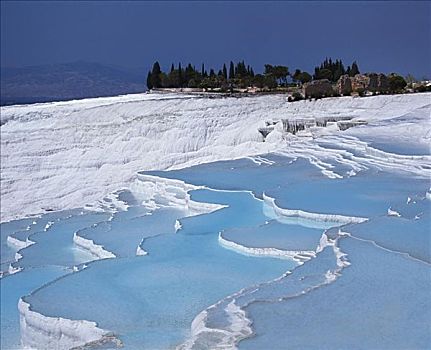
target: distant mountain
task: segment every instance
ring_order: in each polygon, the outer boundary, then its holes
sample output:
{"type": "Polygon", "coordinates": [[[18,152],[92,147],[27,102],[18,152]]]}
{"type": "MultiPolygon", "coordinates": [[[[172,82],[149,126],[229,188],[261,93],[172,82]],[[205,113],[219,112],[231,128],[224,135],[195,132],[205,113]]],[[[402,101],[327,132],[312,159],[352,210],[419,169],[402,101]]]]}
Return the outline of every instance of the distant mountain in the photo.
{"type": "Polygon", "coordinates": [[[145,77],[145,71],[129,70],[113,66],[108,66],[95,63],[77,62],[73,63],[57,64],[35,66],[19,68],[1,68],[1,105],[18,104],[53,101],[117,95],[121,94],[142,92],[146,90],[145,77]]]}

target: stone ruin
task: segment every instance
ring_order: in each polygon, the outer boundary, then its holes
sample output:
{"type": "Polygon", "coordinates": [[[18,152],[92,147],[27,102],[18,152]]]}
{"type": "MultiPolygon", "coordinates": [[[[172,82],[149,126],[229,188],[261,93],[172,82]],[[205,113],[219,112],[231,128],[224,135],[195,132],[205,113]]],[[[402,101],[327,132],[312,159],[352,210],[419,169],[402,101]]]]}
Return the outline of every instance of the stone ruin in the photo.
{"type": "Polygon", "coordinates": [[[389,80],[384,74],[380,73],[369,73],[367,74],[358,74],[353,77],[346,75],[341,76],[337,83],[337,90],[340,95],[348,94],[351,92],[362,93],[367,91],[372,92],[384,92],[389,90],[389,80]]]}
{"type": "Polygon", "coordinates": [[[322,80],[315,80],[310,82],[303,85],[303,94],[305,98],[314,97],[312,98],[321,97],[325,97],[332,96],[334,92],[332,86],[332,85],[329,80],[325,79],[320,79],[322,80]]]}
{"type": "Polygon", "coordinates": [[[361,74],[357,74],[351,79],[352,89],[353,91],[359,93],[367,91],[370,83],[370,78],[366,75],[361,74]]]}
{"type": "Polygon", "coordinates": [[[337,90],[340,95],[350,95],[352,91],[352,83],[350,78],[349,75],[345,74],[340,77],[337,83],[337,90]]]}
{"type": "Polygon", "coordinates": [[[370,73],[366,75],[369,77],[369,84],[367,90],[373,92],[384,92],[389,90],[389,81],[387,77],[384,74],[380,73],[379,74],[375,73],[370,73]]]}

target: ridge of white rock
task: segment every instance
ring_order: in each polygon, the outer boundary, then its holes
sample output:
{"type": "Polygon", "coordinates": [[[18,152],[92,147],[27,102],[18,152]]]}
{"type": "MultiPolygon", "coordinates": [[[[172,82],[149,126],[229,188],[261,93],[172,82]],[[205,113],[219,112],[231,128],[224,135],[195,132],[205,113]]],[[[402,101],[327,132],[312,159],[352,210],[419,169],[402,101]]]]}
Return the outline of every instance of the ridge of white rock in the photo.
{"type": "Polygon", "coordinates": [[[75,244],[81,248],[89,252],[93,255],[98,259],[116,258],[116,256],[111,252],[107,250],[101,245],[96,244],[93,240],[79,236],[76,231],[73,236],[73,240],[74,244],[75,244]]]}
{"type": "MultiPolygon", "coordinates": [[[[226,207],[223,205],[203,202],[199,202],[192,200],[189,192],[193,190],[204,189],[205,187],[188,184],[180,180],[165,178],[146,174],[138,173],[137,178],[131,185],[130,188],[133,193],[141,203],[144,206],[151,210],[164,206],[169,207],[173,207],[184,210],[187,216],[192,216],[211,212],[226,207]]],[[[181,229],[181,224],[178,220],[175,224],[175,230],[181,229]]]]}
{"type": "Polygon", "coordinates": [[[298,209],[292,209],[282,208],[276,205],[274,198],[268,196],[263,193],[263,199],[266,204],[273,208],[274,212],[278,215],[282,217],[298,217],[319,222],[332,222],[341,224],[360,223],[368,220],[367,218],[351,216],[347,216],[338,214],[327,214],[317,213],[305,211],[298,209]]]}
{"type": "MultiPolygon", "coordinates": [[[[60,210],[83,207],[87,204],[96,204],[105,196],[121,188],[126,188],[135,180],[137,171],[174,169],[219,160],[225,160],[257,155],[284,149],[292,156],[304,156],[314,161],[326,175],[334,177],[343,176],[330,169],[326,160],[328,154],[333,161],[341,160],[328,149],[318,149],[313,141],[316,137],[323,140],[337,135],[335,144],[372,135],[400,140],[405,143],[428,144],[431,136],[429,121],[430,93],[357,98],[347,97],[289,103],[284,95],[243,98],[210,98],[177,94],[156,95],[142,94],[72,101],[1,107],[1,129],[2,167],[1,190],[2,201],[0,222],[42,212],[47,208],[60,210]],[[332,128],[318,128],[305,138],[293,138],[288,146],[277,124],[264,141],[258,130],[268,121],[279,121],[283,119],[330,117],[336,115],[343,115],[367,121],[367,125],[341,132],[332,128]],[[414,123],[400,117],[413,112],[414,123]]],[[[381,153],[364,149],[357,141],[353,147],[362,147],[364,155],[358,158],[343,157],[342,161],[358,167],[375,165],[412,172],[417,175],[429,176],[430,171],[425,165],[430,163],[430,157],[414,158],[387,157],[381,153]]],[[[259,163],[263,159],[255,158],[259,163]]]]}
{"type": "Polygon", "coordinates": [[[27,349],[69,349],[79,347],[95,341],[99,342],[105,337],[110,335],[108,331],[98,328],[96,323],[83,320],[71,320],[58,317],[47,317],[30,309],[30,305],[20,297],[18,304],[18,308],[20,316],[20,325],[22,346],[27,349]]]}
{"type": "Polygon", "coordinates": [[[290,259],[295,261],[301,264],[309,260],[315,256],[315,252],[310,250],[311,251],[296,251],[279,249],[271,247],[267,247],[263,248],[259,247],[248,247],[237,243],[227,239],[222,236],[222,233],[219,233],[218,240],[220,245],[226,248],[242,254],[259,257],[267,257],[283,259],[290,259]]]}

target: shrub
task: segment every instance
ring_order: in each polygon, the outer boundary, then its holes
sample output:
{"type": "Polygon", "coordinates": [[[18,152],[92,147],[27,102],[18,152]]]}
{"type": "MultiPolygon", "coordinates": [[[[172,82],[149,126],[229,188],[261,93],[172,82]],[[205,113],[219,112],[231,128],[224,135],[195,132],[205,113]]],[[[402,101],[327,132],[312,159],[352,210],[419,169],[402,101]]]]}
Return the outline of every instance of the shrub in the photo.
{"type": "Polygon", "coordinates": [[[396,74],[392,74],[388,77],[389,83],[389,87],[392,92],[398,92],[402,90],[406,87],[407,84],[405,80],[402,76],[396,74]]]}
{"type": "Polygon", "coordinates": [[[418,92],[426,92],[427,90],[427,88],[425,86],[421,85],[419,86],[415,89],[417,93],[418,92]]]}
{"type": "Polygon", "coordinates": [[[294,101],[299,101],[304,99],[301,93],[297,92],[295,92],[292,94],[293,100],[294,101]]]}

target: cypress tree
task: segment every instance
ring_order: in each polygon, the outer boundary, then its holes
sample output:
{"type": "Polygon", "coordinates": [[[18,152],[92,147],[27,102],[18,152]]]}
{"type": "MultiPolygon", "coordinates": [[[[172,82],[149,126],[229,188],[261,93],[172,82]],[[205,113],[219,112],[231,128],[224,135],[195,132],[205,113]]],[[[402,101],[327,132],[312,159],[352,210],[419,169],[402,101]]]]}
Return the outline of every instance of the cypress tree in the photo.
{"type": "Polygon", "coordinates": [[[183,73],[181,65],[181,63],[179,63],[178,68],[178,79],[179,87],[182,87],[183,85],[183,73]]]}
{"type": "Polygon", "coordinates": [[[342,60],[339,61],[340,65],[340,69],[342,73],[343,76],[346,72],[345,68],[342,62],[342,60]]]}
{"type": "Polygon", "coordinates": [[[229,75],[229,79],[234,79],[235,77],[235,71],[234,64],[231,60],[230,62],[229,75]]]}
{"type": "Polygon", "coordinates": [[[184,83],[187,88],[189,82],[191,79],[193,75],[194,70],[190,62],[185,69],[184,76],[184,83]]]}
{"type": "Polygon", "coordinates": [[[161,72],[160,65],[158,61],[156,61],[153,66],[153,68],[151,74],[151,83],[152,87],[157,88],[161,87],[161,80],[160,76],[161,72]]]}
{"type": "Polygon", "coordinates": [[[150,91],[153,88],[152,81],[151,71],[149,71],[147,76],[146,85],[147,83],[147,87],[150,91]]]}
{"type": "Polygon", "coordinates": [[[227,73],[227,69],[225,64],[223,64],[223,75],[226,80],[228,78],[227,73]]]}
{"type": "Polygon", "coordinates": [[[340,66],[338,66],[333,74],[333,81],[336,82],[337,82],[339,78],[340,78],[343,73],[340,66]]]}
{"type": "Polygon", "coordinates": [[[360,72],[357,64],[355,60],[352,64],[350,75],[351,76],[355,76],[356,74],[360,74],[360,72]]]}
{"type": "Polygon", "coordinates": [[[237,73],[239,77],[243,77],[247,76],[247,69],[246,69],[244,61],[240,61],[237,66],[237,70],[236,73],[237,73]]]}
{"type": "Polygon", "coordinates": [[[204,76],[205,76],[205,70],[204,63],[202,63],[201,70],[201,75],[204,76]]]}
{"type": "Polygon", "coordinates": [[[172,63],[170,72],[172,73],[174,70],[174,64],[172,63]]]}

